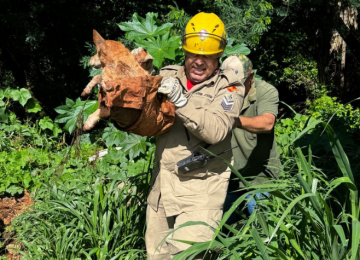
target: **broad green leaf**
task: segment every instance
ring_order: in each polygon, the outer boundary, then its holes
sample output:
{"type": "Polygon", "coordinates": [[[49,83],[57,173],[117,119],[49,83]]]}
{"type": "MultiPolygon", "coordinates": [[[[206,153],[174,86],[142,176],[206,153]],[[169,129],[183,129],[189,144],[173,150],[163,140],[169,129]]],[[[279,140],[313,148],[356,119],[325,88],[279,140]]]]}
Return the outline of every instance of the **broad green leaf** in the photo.
{"type": "Polygon", "coordinates": [[[32,113],[36,113],[42,110],[42,108],[38,102],[33,99],[30,99],[26,104],[26,106],[27,112],[32,113]]]}
{"type": "Polygon", "coordinates": [[[111,123],[109,123],[109,127],[107,127],[105,128],[103,133],[102,138],[105,142],[108,147],[113,146],[113,145],[118,146],[126,139],[127,135],[127,133],[119,130],[111,123]]]}
{"type": "Polygon", "coordinates": [[[53,132],[53,136],[56,137],[61,133],[62,133],[62,129],[57,125],[59,124],[54,124],[54,126],[52,130],[53,132]]]}
{"type": "Polygon", "coordinates": [[[9,118],[9,114],[8,116],[7,112],[5,108],[0,108],[0,123],[7,123],[9,118]]]}
{"type": "Polygon", "coordinates": [[[25,88],[21,88],[20,90],[13,91],[12,94],[12,99],[15,101],[19,101],[19,102],[23,107],[31,97],[31,96],[30,92],[26,89],[25,88]]]}
{"type": "Polygon", "coordinates": [[[24,185],[25,189],[28,189],[31,181],[32,179],[31,175],[29,174],[31,173],[26,173],[23,178],[24,185]]]}
{"type": "Polygon", "coordinates": [[[72,133],[74,130],[78,121],[78,117],[83,113],[83,122],[86,122],[85,121],[89,115],[97,109],[97,101],[90,100],[86,101],[80,101],[82,100],[78,99],[74,101],[68,98],[66,100],[66,106],[60,106],[55,108],[55,111],[59,113],[60,115],[55,118],[54,122],[62,124],[65,124],[64,129],[70,133],[72,133]]]}
{"type": "Polygon", "coordinates": [[[136,41],[136,45],[144,48],[152,55],[153,59],[153,63],[155,67],[160,68],[165,58],[172,59],[170,60],[175,60],[175,50],[179,48],[181,45],[179,36],[173,36],[169,38],[169,33],[166,33],[166,34],[160,37],[152,38],[150,38],[146,40],[140,40],[136,41]]]}
{"type": "Polygon", "coordinates": [[[146,172],[147,167],[146,163],[148,162],[144,159],[142,158],[137,160],[136,161],[136,162],[129,161],[127,169],[127,177],[132,177],[142,173],[146,172]]]}
{"type": "Polygon", "coordinates": [[[68,120],[64,126],[64,130],[68,131],[69,133],[73,133],[73,132],[75,129],[77,121],[77,117],[72,117],[69,121],[68,120]]]}
{"type": "Polygon", "coordinates": [[[243,43],[241,44],[237,44],[234,46],[227,46],[224,52],[224,55],[229,57],[235,54],[239,54],[246,55],[250,54],[250,49],[243,43]]]}
{"type": "Polygon", "coordinates": [[[87,104],[86,104],[83,112],[84,118],[84,123],[87,120],[88,116],[95,112],[98,108],[98,101],[93,101],[95,102],[87,101],[91,103],[87,104]]]}
{"type": "Polygon", "coordinates": [[[110,148],[112,147],[108,148],[108,152],[107,154],[103,156],[103,160],[109,163],[117,165],[123,163],[127,163],[128,161],[122,149],[118,150],[118,148],[110,148]]]}
{"type": "Polygon", "coordinates": [[[49,129],[49,130],[53,130],[54,126],[54,124],[52,120],[53,119],[51,119],[47,116],[45,117],[39,121],[39,126],[40,126],[42,130],[49,129]]]}
{"type": "Polygon", "coordinates": [[[12,195],[13,197],[16,194],[21,194],[23,191],[23,189],[17,186],[13,185],[9,186],[11,187],[6,188],[6,192],[12,195]]]}
{"type": "Polygon", "coordinates": [[[66,106],[70,107],[69,108],[74,106],[75,104],[76,103],[72,100],[68,98],[66,98],[66,106]]]}
{"type": "Polygon", "coordinates": [[[131,160],[138,156],[140,153],[145,154],[147,145],[148,145],[147,141],[147,137],[143,137],[138,135],[132,134],[130,135],[128,135],[126,139],[123,141],[121,145],[123,146],[123,151],[129,153],[129,156],[130,160],[131,160]]]}
{"type": "Polygon", "coordinates": [[[61,105],[63,106],[59,106],[53,109],[59,114],[64,114],[68,112],[69,108],[67,105],[61,105]]]}
{"type": "Polygon", "coordinates": [[[12,97],[12,93],[14,90],[9,87],[7,87],[3,93],[5,98],[11,98],[12,97]]]}
{"type": "Polygon", "coordinates": [[[173,25],[173,24],[169,23],[165,23],[158,27],[157,24],[162,24],[157,18],[158,14],[150,12],[146,14],[146,18],[145,19],[141,17],[136,13],[132,16],[132,22],[123,22],[118,24],[121,30],[127,32],[126,37],[127,39],[132,40],[137,39],[141,39],[158,36],[162,35],[168,32],[173,25]]]}

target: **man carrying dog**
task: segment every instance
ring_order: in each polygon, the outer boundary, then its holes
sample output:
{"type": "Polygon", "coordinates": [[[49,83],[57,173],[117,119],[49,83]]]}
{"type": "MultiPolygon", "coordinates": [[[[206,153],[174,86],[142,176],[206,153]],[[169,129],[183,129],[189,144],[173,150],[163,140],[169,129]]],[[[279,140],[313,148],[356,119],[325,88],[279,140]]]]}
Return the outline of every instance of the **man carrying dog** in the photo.
{"type": "MultiPolygon", "coordinates": [[[[224,71],[219,69],[219,60],[226,46],[226,36],[224,24],[219,17],[212,13],[199,13],[188,22],[182,40],[182,47],[185,53],[185,66],[168,66],[161,69],[160,75],[164,77],[158,92],[167,95],[168,100],[176,106],[176,117],[175,122],[168,132],[158,137],[156,149],[155,164],[152,179],[152,188],[148,198],[147,217],[146,244],[148,259],[157,260],[171,259],[177,254],[188,248],[190,245],[175,240],[183,240],[200,242],[212,240],[213,232],[209,227],[204,225],[194,225],[176,229],[181,225],[189,221],[202,221],[213,227],[217,227],[217,221],[221,221],[223,206],[228,186],[231,170],[220,159],[212,157],[201,148],[205,148],[215,154],[221,154],[221,157],[230,162],[233,161],[231,142],[231,131],[239,122],[238,116],[243,104],[245,89],[234,72],[230,70],[224,71]]],[[[197,259],[204,259],[200,255],[197,259]]]]}

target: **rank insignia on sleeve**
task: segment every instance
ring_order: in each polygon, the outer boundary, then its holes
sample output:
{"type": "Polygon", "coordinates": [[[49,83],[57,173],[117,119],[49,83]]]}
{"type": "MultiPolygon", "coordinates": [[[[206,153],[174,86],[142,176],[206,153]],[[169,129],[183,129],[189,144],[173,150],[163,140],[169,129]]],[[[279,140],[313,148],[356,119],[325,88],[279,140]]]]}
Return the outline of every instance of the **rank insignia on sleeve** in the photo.
{"type": "Polygon", "coordinates": [[[230,92],[238,91],[238,89],[234,86],[229,86],[231,87],[227,87],[227,90],[230,92]]]}
{"type": "Polygon", "coordinates": [[[234,103],[233,97],[232,94],[227,94],[229,95],[225,95],[222,100],[221,105],[225,112],[226,111],[231,111],[233,109],[234,103]]]}

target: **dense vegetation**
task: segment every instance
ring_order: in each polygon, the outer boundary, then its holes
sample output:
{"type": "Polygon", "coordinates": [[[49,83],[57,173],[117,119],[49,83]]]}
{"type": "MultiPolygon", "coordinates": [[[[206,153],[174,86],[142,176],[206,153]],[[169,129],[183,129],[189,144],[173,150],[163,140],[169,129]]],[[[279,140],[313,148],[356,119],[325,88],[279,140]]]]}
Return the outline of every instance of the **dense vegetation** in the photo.
{"type": "MultiPolygon", "coordinates": [[[[20,252],[24,259],[146,259],[144,243],[145,209],[156,139],[141,137],[119,131],[109,122],[103,121],[90,133],[81,133],[82,122],[97,108],[96,91],[88,101],[82,101],[78,97],[89,79],[101,71],[89,68],[88,62],[95,50],[91,40],[92,29],[96,29],[106,38],[119,40],[131,49],[137,46],[145,47],[153,56],[156,69],[167,64],[181,64],[183,59],[179,38],[188,19],[199,11],[216,12],[226,24],[229,42],[224,56],[240,52],[248,55],[253,61],[258,75],[278,88],[282,102],[275,130],[279,151],[284,168],[280,179],[267,184],[246,187],[246,192],[225,215],[211,242],[194,244],[175,259],[190,259],[199,252],[209,250],[217,253],[219,259],[360,259],[359,178],[360,163],[359,132],[360,127],[359,88],[354,87],[360,78],[360,33],[357,29],[357,13],[360,8],[359,1],[290,0],[203,1],[154,1],[150,2],[96,1],[89,3],[68,0],[45,4],[40,1],[4,1],[0,2],[0,137],[0,197],[21,196],[25,189],[30,191],[36,203],[29,211],[17,217],[7,231],[13,233],[21,247],[20,252]],[[252,215],[231,226],[224,224],[236,205],[244,205],[246,195],[260,192],[268,192],[273,195],[260,203],[252,215]],[[105,147],[109,151],[102,159],[96,158],[105,147]]],[[[203,225],[206,223],[188,223],[187,225],[203,225]]]]}

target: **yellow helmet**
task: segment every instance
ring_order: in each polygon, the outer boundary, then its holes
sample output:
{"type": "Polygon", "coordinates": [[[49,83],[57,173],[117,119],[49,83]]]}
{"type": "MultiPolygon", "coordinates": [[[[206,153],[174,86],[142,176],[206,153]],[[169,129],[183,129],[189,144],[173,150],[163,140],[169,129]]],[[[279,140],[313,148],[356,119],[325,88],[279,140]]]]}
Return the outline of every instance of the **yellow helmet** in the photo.
{"type": "Polygon", "coordinates": [[[205,55],[210,55],[224,52],[227,43],[226,38],[225,27],[222,21],[216,14],[212,13],[205,13],[201,12],[196,15],[188,22],[186,26],[184,35],[182,37],[182,47],[185,51],[196,54],[205,55]]]}

